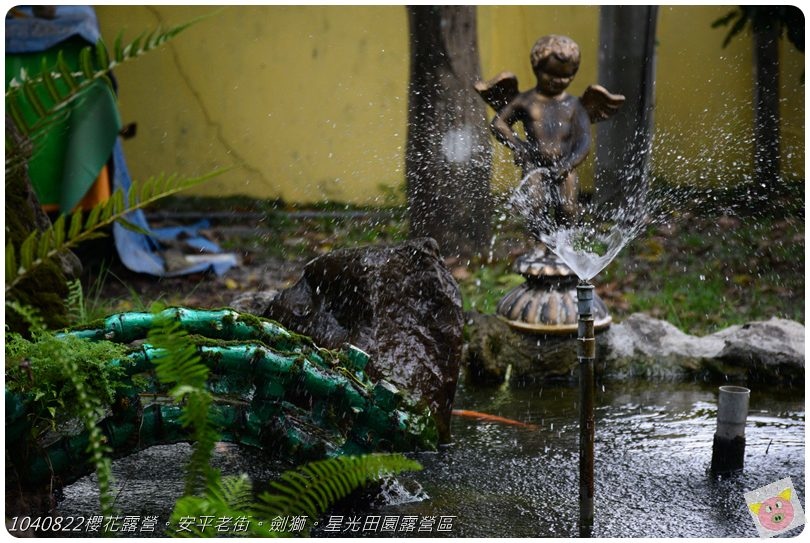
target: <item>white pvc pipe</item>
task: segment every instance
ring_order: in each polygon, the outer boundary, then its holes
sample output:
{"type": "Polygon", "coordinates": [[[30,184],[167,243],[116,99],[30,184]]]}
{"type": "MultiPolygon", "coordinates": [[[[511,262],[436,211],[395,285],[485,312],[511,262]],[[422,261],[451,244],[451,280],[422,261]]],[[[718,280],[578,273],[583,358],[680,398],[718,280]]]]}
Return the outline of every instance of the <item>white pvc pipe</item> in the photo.
{"type": "Polygon", "coordinates": [[[748,388],[737,386],[720,386],[719,390],[717,424],[717,429],[716,434],[719,438],[726,439],[732,439],[745,436],[745,428],[748,412],[750,392],[748,388]]]}

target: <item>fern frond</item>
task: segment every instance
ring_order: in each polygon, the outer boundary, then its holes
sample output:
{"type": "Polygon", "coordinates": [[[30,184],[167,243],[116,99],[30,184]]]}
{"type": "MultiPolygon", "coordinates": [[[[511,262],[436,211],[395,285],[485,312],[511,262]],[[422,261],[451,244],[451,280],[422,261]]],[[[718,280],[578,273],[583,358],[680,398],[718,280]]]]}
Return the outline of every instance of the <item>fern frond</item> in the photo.
{"type": "Polygon", "coordinates": [[[71,249],[88,240],[100,237],[99,231],[117,221],[123,220],[125,226],[131,224],[124,218],[129,212],[145,207],[164,197],[175,194],[223,173],[226,169],[220,169],[199,177],[178,179],[175,175],[170,177],[171,181],[163,191],[157,191],[152,188],[163,179],[159,177],[148,180],[141,185],[133,184],[130,190],[141,194],[142,198],[133,205],[128,207],[124,205],[126,198],[122,190],[118,189],[110,199],[97,205],[91,209],[82,228],[81,213],[77,211],[71,218],[71,225],[66,237],[64,233],[64,220],[50,227],[41,233],[34,231],[23,241],[18,253],[10,254],[16,250],[7,246],[6,251],[7,268],[10,257],[19,264],[16,273],[7,273],[5,291],[7,298],[14,287],[34,269],[66,249],[71,249]]]}
{"type": "Polygon", "coordinates": [[[22,134],[29,136],[48,124],[48,120],[52,114],[74,100],[95,81],[101,80],[111,85],[109,74],[117,66],[125,62],[136,59],[169,41],[189,27],[210,15],[206,15],[183,24],[172,27],[164,31],[158,29],[152,32],[149,39],[141,42],[141,37],[137,38],[128,46],[122,47],[118,36],[113,48],[114,54],[111,59],[106,43],[100,39],[95,46],[88,46],[79,51],[79,70],[74,71],[69,68],[61,51],[57,56],[56,66],[51,67],[43,66],[41,72],[33,76],[22,70],[9,84],[5,94],[6,109],[11,112],[13,121],[22,134]],[[34,108],[35,118],[29,122],[22,114],[24,103],[34,108]],[[47,105],[40,97],[40,91],[47,92],[51,103],[47,105]],[[64,81],[64,85],[55,85],[58,80],[64,81]]]}
{"type": "Polygon", "coordinates": [[[164,385],[173,385],[169,392],[175,401],[184,404],[180,419],[182,426],[190,429],[193,442],[193,449],[186,471],[185,495],[189,496],[204,488],[215,476],[210,466],[210,457],[219,435],[210,415],[210,408],[214,400],[206,386],[209,370],[202,361],[196,347],[178,321],[163,317],[158,317],[156,312],[155,326],[148,332],[147,340],[156,351],[153,360],[157,377],[164,385]]]}
{"type": "Polygon", "coordinates": [[[280,479],[271,483],[271,487],[274,493],[266,492],[259,496],[259,502],[256,506],[256,511],[267,518],[278,516],[305,515],[313,519],[323,513],[329,506],[372,481],[406,471],[417,471],[422,469],[420,464],[399,454],[371,454],[357,457],[338,457],[310,463],[282,474],[280,479]]]}
{"type": "Polygon", "coordinates": [[[251,482],[245,473],[237,476],[227,476],[217,480],[215,484],[209,485],[208,494],[225,504],[230,508],[235,509],[245,509],[251,506],[253,499],[253,491],[251,482]]]}
{"type": "Polygon", "coordinates": [[[79,325],[87,323],[87,316],[85,300],[82,284],[78,279],[74,280],[67,282],[68,291],[68,295],[66,299],[66,306],[67,312],[74,324],[79,325]]]}
{"type": "Polygon", "coordinates": [[[11,309],[21,316],[26,323],[28,324],[31,335],[35,337],[44,333],[47,328],[45,321],[36,309],[27,305],[23,305],[13,300],[6,299],[5,306],[11,309]]]}
{"type": "Polygon", "coordinates": [[[77,361],[66,357],[65,362],[68,367],[68,375],[76,391],[80,409],[79,414],[87,432],[88,441],[87,452],[95,468],[98,483],[101,514],[107,517],[114,515],[114,500],[111,493],[112,475],[112,469],[110,457],[112,450],[106,443],[106,438],[99,427],[98,422],[104,417],[104,413],[97,399],[87,393],[83,380],[79,377],[81,373],[77,361]]]}

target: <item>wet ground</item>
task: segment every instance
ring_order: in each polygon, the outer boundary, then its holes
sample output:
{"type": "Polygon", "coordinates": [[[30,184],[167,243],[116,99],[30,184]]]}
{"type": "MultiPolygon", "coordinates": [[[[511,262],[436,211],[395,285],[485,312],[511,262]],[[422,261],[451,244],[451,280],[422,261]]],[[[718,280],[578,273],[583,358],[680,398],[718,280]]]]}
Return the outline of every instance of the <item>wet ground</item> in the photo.
{"type": "MultiPolygon", "coordinates": [[[[759,537],[744,500],[744,493],[789,476],[802,500],[805,495],[805,415],[803,391],[752,390],[744,471],[721,479],[708,472],[716,420],[716,384],[696,383],[605,382],[597,385],[594,537],[759,537]]],[[[425,466],[422,472],[403,475],[382,494],[343,504],[320,519],[313,536],[335,536],[570,537],[578,537],[578,455],[577,388],[563,384],[514,389],[460,389],[456,407],[487,412],[538,425],[537,430],[453,417],[453,442],[438,452],[411,454],[425,466]],[[399,531],[407,517],[417,521],[414,531],[399,531]],[[384,518],[398,519],[394,530],[381,530],[384,518]],[[378,517],[377,530],[362,530],[368,520],[378,517]],[[437,531],[441,519],[447,531],[437,531]]],[[[114,463],[115,476],[123,489],[116,503],[122,515],[157,516],[162,523],[168,520],[171,504],[182,491],[182,467],[189,450],[186,444],[153,448],[114,463]]],[[[218,448],[215,465],[227,473],[247,472],[257,482],[275,475],[275,466],[254,451],[224,444],[218,448]]],[[[90,476],[65,489],[59,515],[91,515],[98,502],[90,476]]]]}

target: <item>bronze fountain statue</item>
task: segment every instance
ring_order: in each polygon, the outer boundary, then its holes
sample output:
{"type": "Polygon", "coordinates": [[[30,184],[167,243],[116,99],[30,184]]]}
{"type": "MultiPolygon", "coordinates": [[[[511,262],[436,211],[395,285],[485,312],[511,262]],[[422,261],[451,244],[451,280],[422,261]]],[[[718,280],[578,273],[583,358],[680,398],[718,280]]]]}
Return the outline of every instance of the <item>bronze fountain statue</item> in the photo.
{"type": "MultiPolygon", "coordinates": [[[[624,102],[624,96],[612,94],[599,85],[589,85],[582,97],[575,97],[565,92],[579,69],[580,53],[578,45],[567,36],[549,35],[537,39],[530,56],[533,70],[537,80],[536,87],[519,93],[517,78],[513,73],[503,72],[488,82],[476,82],[475,87],[481,97],[497,112],[490,126],[496,138],[513,152],[515,164],[522,169],[523,179],[509,201],[528,221],[529,230],[538,242],[538,247],[516,259],[514,269],[527,278],[527,282],[507,293],[498,305],[497,312],[516,328],[529,331],[547,333],[569,333],[577,330],[576,288],[577,277],[557,256],[546,250],[541,237],[556,228],[570,226],[576,217],[578,178],[575,170],[586,158],[591,146],[590,124],[604,120],[612,116],[624,102]],[[522,140],[512,128],[517,123],[522,123],[526,137],[522,140]]],[[[597,298],[593,301],[597,329],[608,326],[611,319],[603,302],[597,298]]]]}

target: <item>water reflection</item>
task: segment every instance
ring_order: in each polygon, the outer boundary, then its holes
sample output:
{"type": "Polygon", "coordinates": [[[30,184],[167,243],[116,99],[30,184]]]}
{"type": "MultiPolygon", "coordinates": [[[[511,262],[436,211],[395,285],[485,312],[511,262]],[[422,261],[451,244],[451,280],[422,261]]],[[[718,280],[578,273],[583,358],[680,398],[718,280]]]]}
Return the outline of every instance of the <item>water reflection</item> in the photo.
{"type": "MultiPolygon", "coordinates": [[[[696,383],[607,382],[596,386],[595,516],[592,534],[597,537],[752,537],[758,536],[744,501],[743,493],[790,475],[800,496],[805,496],[805,412],[802,391],[768,390],[752,387],[744,473],[721,479],[708,475],[713,435],[716,428],[716,386],[696,383]]],[[[579,537],[578,484],[578,389],[575,385],[547,385],[505,390],[461,388],[455,407],[485,412],[539,425],[535,430],[459,417],[453,417],[453,443],[437,452],[416,454],[426,469],[401,477],[384,490],[397,499],[375,499],[343,504],[339,514],[382,515],[454,516],[452,532],[445,534],[455,537],[579,537]]],[[[124,487],[116,506],[126,514],[157,515],[166,520],[175,497],[182,493],[182,471],[188,446],[156,447],[115,463],[116,478],[124,487]]],[[[222,445],[215,464],[226,473],[248,472],[256,482],[278,473],[272,464],[255,451],[222,445]]],[[[67,488],[59,505],[59,515],[92,513],[98,505],[93,482],[88,477],[67,488]]]]}

